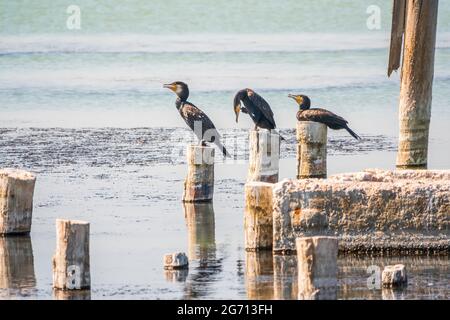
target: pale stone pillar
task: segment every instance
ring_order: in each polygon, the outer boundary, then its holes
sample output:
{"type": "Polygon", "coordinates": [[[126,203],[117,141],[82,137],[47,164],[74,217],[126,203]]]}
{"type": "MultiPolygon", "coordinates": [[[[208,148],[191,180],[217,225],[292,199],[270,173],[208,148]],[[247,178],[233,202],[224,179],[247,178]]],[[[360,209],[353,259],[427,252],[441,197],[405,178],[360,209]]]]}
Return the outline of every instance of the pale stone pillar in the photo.
{"type": "Polygon", "coordinates": [[[187,147],[187,157],[188,171],[184,186],[183,202],[205,202],[212,201],[214,190],[214,158],[215,152],[214,148],[209,146],[191,145],[187,147]]]}
{"type": "Polygon", "coordinates": [[[249,138],[249,165],[247,182],[258,181],[274,183],[278,182],[279,172],[280,142],[280,136],[277,132],[264,129],[250,131],[249,138]]]}
{"type": "Polygon", "coordinates": [[[317,236],[313,237],[301,237],[296,239],[296,243],[298,262],[298,289],[299,293],[298,298],[302,300],[335,300],[337,297],[337,271],[338,241],[336,237],[317,236]]]}
{"type": "Polygon", "coordinates": [[[298,142],[297,151],[297,162],[298,160],[297,175],[297,179],[306,178],[325,178],[327,174],[327,126],[324,124],[316,122],[300,121],[297,124],[297,138],[298,142]]]}
{"type": "Polygon", "coordinates": [[[89,243],[89,232],[90,226],[88,222],[76,220],[68,220],[56,219],[56,238],[57,236],[56,252],[53,258],[53,288],[67,290],[78,290],[90,288],[90,266],[89,243]]]}
{"type": "Polygon", "coordinates": [[[273,244],[273,229],[272,206],[273,183],[257,182],[248,182],[245,186],[245,197],[246,201],[244,222],[245,238],[245,248],[249,251],[255,251],[265,249],[271,249],[273,244]]]}
{"type": "Polygon", "coordinates": [[[0,169],[0,235],[28,233],[31,231],[33,203],[33,199],[36,177],[34,174],[26,171],[13,169],[0,169]]]}

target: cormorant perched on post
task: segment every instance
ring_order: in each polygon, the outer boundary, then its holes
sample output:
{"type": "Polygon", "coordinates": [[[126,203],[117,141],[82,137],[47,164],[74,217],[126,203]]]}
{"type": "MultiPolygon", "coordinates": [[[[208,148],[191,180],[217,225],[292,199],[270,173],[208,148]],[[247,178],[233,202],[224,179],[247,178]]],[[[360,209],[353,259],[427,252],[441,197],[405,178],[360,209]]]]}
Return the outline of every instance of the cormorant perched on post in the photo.
{"type": "Polygon", "coordinates": [[[195,134],[199,140],[199,144],[203,145],[207,142],[216,144],[225,156],[230,156],[230,155],[220,141],[220,135],[215,127],[213,123],[205,113],[187,100],[189,96],[189,90],[187,84],[181,81],[177,81],[169,84],[164,84],[164,87],[173,91],[177,96],[175,105],[181,116],[189,127],[195,134]]]}
{"type": "Polygon", "coordinates": [[[318,122],[322,123],[326,125],[330,128],[336,130],[342,129],[346,129],[355,139],[362,139],[348,127],[348,121],[341,117],[327,110],[319,108],[310,108],[311,102],[309,98],[305,95],[295,95],[289,94],[288,97],[292,98],[298,103],[300,110],[298,111],[296,116],[298,121],[309,121],[318,122]]]}
{"type": "Polygon", "coordinates": [[[258,128],[262,128],[271,130],[277,128],[273,116],[273,112],[270,107],[270,106],[262,97],[252,90],[247,88],[237,92],[234,98],[234,111],[236,115],[236,122],[238,122],[239,114],[240,111],[249,115],[255,124],[255,131],[258,128]],[[241,107],[241,101],[245,105],[241,107]]]}

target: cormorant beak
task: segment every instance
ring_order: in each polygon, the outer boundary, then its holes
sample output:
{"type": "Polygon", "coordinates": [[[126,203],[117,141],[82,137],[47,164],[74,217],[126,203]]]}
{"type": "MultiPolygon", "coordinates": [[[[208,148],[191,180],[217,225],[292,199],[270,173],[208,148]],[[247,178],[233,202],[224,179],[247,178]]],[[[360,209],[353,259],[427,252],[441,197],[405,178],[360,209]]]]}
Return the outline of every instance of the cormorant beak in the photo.
{"type": "Polygon", "coordinates": [[[173,91],[174,92],[176,91],[177,87],[175,84],[164,84],[163,87],[166,88],[167,88],[173,91]]]}
{"type": "Polygon", "coordinates": [[[303,98],[302,97],[298,95],[288,94],[288,97],[294,99],[300,106],[303,102],[303,98]]]}
{"type": "Polygon", "coordinates": [[[235,104],[234,111],[236,115],[236,123],[238,123],[239,114],[241,109],[241,105],[239,104],[237,104],[236,106],[235,104]]]}

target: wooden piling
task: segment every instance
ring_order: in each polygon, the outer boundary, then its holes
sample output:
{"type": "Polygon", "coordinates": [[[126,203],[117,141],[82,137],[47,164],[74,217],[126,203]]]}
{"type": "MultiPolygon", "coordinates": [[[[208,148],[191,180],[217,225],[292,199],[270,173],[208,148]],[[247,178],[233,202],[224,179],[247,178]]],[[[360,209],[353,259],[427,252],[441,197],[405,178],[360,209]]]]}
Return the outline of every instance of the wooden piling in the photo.
{"type": "Polygon", "coordinates": [[[324,124],[316,122],[304,121],[299,121],[297,124],[297,138],[298,142],[297,151],[297,161],[298,165],[297,170],[297,179],[308,178],[325,178],[327,174],[327,126],[324,124]]]}
{"type": "Polygon", "coordinates": [[[318,236],[313,237],[301,237],[296,239],[296,244],[298,263],[298,298],[301,300],[335,300],[337,297],[337,267],[338,241],[336,237],[318,236]]]}
{"type": "Polygon", "coordinates": [[[53,288],[65,290],[78,290],[90,288],[90,266],[89,243],[89,223],[84,221],[72,220],[68,220],[56,219],[56,238],[57,236],[56,251],[53,260],[53,288]]]}
{"type": "Polygon", "coordinates": [[[247,251],[256,251],[260,250],[271,249],[273,244],[273,229],[272,206],[272,190],[273,184],[264,182],[248,182],[245,186],[245,195],[246,201],[244,221],[245,239],[245,247],[247,251]]]}
{"type": "Polygon", "coordinates": [[[249,165],[247,182],[258,181],[274,183],[278,182],[279,172],[280,139],[280,136],[277,132],[264,129],[250,131],[249,138],[249,165]]]}
{"type": "Polygon", "coordinates": [[[184,186],[183,202],[205,202],[212,201],[214,190],[214,159],[215,151],[213,147],[196,145],[189,145],[187,149],[187,157],[188,171],[184,186]]]}
{"type": "Polygon", "coordinates": [[[35,175],[27,171],[12,169],[2,169],[0,172],[0,235],[22,234],[26,234],[31,231],[33,203],[33,199],[36,177],[35,175]]]}
{"type": "Polygon", "coordinates": [[[430,124],[435,51],[438,4],[438,0],[408,0],[406,7],[406,18],[404,42],[404,52],[401,77],[401,84],[399,110],[399,144],[396,163],[398,168],[427,168],[427,163],[429,128],[430,124]]]}

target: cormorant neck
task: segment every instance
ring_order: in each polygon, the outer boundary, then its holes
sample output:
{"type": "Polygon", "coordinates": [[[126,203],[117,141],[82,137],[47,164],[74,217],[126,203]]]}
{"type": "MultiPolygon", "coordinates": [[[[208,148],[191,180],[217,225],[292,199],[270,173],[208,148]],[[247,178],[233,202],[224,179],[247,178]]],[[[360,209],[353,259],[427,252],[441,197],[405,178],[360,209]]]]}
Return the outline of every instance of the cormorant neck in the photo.
{"type": "Polygon", "coordinates": [[[182,100],[178,97],[177,96],[176,102],[175,104],[177,109],[181,109],[180,108],[184,102],[187,102],[182,100]]]}
{"type": "Polygon", "coordinates": [[[300,106],[299,104],[299,110],[306,110],[310,109],[310,105],[305,104],[301,104],[300,106]]]}

